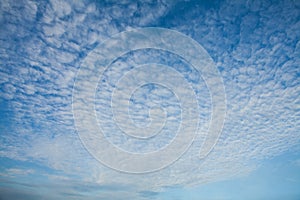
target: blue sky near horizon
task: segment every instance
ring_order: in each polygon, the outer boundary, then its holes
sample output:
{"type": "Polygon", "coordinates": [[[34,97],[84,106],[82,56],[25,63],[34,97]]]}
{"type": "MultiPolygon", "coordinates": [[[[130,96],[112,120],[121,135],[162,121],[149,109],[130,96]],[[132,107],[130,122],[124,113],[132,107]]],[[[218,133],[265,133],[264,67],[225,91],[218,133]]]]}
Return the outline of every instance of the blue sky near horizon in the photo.
{"type": "Polygon", "coordinates": [[[180,1],[150,0],[144,1],[84,0],[80,1],[54,0],[33,1],[27,0],[18,1],[0,0],[0,199],[146,199],[288,199],[299,199],[300,171],[300,18],[300,1],[294,0],[281,1],[257,0],[250,1],[242,0],[237,1],[223,0],[219,1],[191,0],[180,1]],[[78,70],[83,62],[97,46],[119,32],[132,30],[142,27],[157,27],[166,28],[180,32],[197,41],[207,52],[214,62],[223,80],[226,94],[226,117],[221,136],[210,154],[204,159],[199,159],[197,156],[207,130],[212,108],[209,91],[205,82],[197,70],[181,57],[171,52],[149,49],[136,50],[123,55],[114,61],[103,73],[102,86],[98,85],[95,97],[95,111],[106,137],[113,144],[128,152],[149,152],[159,150],[170,143],[175,136],[180,119],[180,103],[176,95],[169,88],[153,84],[144,85],[133,93],[130,100],[129,111],[133,122],[141,128],[150,122],[148,110],[154,106],[162,106],[167,112],[167,122],[159,134],[147,141],[124,136],[112,117],[110,93],[116,88],[119,79],[131,69],[146,63],[154,63],[167,65],[181,73],[195,93],[199,108],[199,120],[200,131],[190,148],[173,164],[157,172],[142,174],[129,174],[110,169],[96,160],[83,145],[76,130],[72,109],[72,93],[78,70]]]}

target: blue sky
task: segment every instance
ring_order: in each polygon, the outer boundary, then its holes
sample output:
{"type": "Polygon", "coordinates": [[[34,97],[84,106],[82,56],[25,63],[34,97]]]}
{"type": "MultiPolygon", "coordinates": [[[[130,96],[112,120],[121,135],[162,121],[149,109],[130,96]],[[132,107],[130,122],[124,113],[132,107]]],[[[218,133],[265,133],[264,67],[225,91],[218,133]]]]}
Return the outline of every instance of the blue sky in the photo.
{"type": "MultiPolygon", "coordinates": [[[[300,91],[300,4],[298,0],[280,1],[162,1],[91,1],[87,0],[77,1],[13,1],[1,0],[0,6],[0,199],[182,199],[299,199],[300,193],[296,188],[300,181],[300,137],[299,133],[300,91]],[[144,155],[150,152],[160,152],[178,137],[180,127],[187,134],[193,131],[196,123],[197,131],[192,144],[175,162],[160,170],[150,173],[135,174],[119,172],[98,161],[107,152],[96,139],[86,144],[98,126],[109,143],[130,154],[137,153],[144,155]],[[134,35],[118,43],[114,43],[120,32],[132,33],[145,27],[162,28],[186,35],[187,41],[171,35],[161,39],[159,44],[177,47],[172,51],[150,48],[132,50],[118,56],[105,69],[99,60],[116,55],[121,47],[125,49],[131,45],[152,46],[134,35]],[[226,116],[220,137],[211,152],[205,158],[199,159],[199,153],[211,127],[220,126],[215,123],[210,124],[212,118],[222,119],[221,111],[212,114],[213,107],[226,102],[226,116]],[[94,100],[94,114],[97,118],[96,125],[84,118],[89,110],[82,110],[77,106],[85,104],[92,93],[94,100]],[[220,93],[211,91],[217,86],[225,91],[226,101],[215,98],[220,93]],[[193,39],[202,49],[199,55],[187,43],[193,39]],[[131,135],[147,135],[153,129],[157,130],[157,134],[145,140],[131,135]],[[199,70],[196,65],[213,66],[216,72],[199,70]],[[146,80],[157,81],[134,88],[135,83],[140,83],[146,80]],[[194,108],[189,115],[184,115],[184,108],[194,108]],[[79,128],[77,118],[88,125],[79,128]],[[199,62],[193,62],[193,56],[202,56],[199,62]],[[179,52],[192,56],[187,60],[179,52]],[[82,96],[76,97],[76,88],[82,96]],[[105,52],[109,48],[114,51],[105,52]]],[[[130,165],[114,154],[107,157],[125,169],[130,165]]],[[[143,168],[154,162],[160,163],[170,158],[167,156],[140,164],[143,168]]]]}

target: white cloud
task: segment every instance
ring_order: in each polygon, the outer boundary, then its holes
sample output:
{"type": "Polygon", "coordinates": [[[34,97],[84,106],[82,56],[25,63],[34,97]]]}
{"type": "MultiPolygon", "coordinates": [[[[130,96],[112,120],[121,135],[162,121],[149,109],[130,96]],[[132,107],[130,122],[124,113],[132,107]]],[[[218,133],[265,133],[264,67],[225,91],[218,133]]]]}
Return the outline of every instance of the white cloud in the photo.
{"type": "MultiPolygon", "coordinates": [[[[163,186],[178,185],[195,185],[224,179],[249,173],[254,170],[261,160],[278,155],[299,145],[299,98],[300,94],[299,83],[299,42],[295,40],[299,35],[296,9],[290,10],[289,6],[277,5],[259,5],[252,4],[242,9],[238,4],[226,2],[220,3],[220,9],[199,13],[195,7],[187,14],[192,20],[177,19],[174,29],[191,34],[193,38],[206,48],[217,64],[224,80],[228,106],[226,122],[219,142],[205,160],[199,160],[197,156],[207,128],[210,108],[209,94],[204,82],[192,71],[187,70],[182,63],[173,65],[185,76],[189,77],[202,105],[202,131],[198,136],[193,145],[185,155],[170,167],[152,174],[132,175],[116,172],[100,164],[90,156],[80,142],[75,130],[71,104],[72,100],[72,87],[81,61],[88,52],[93,49],[96,42],[100,43],[111,35],[120,31],[150,24],[166,14],[171,5],[159,2],[154,9],[147,3],[140,7],[129,2],[109,7],[94,3],[86,4],[82,2],[73,3],[62,1],[53,1],[41,8],[34,2],[24,2],[25,22],[36,28],[37,33],[32,32],[24,26],[20,27],[11,22],[22,20],[24,15],[11,9],[10,3],[2,3],[0,9],[14,14],[8,21],[7,16],[1,15],[1,23],[7,22],[0,34],[1,63],[0,72],[0,97],[9,102],[12,109],[12,127],[1,133],[1,156],[18,160],[39,162],[55,170],[61,170],[67,174],[76,174],[86,181],[96,182],[101,185],[117,184],[135,186],[137,191],[149,190],[158,192],[163,186]],[[46,9],[39,22],[34,22],[38,9],[46,9]],[[284,16],[288,12],[288,23],[278,19],[284,16]],[[10,35],[22,38],[17,43],[10,35]],[[258,16],[250,11],[260,12],[258,16]],[[132,17],[138,13],[141,17],[132,17]],[[288,42],[295,42],[294,47],[288,42]],[[238,15],[245,13],[244,18],[238,15]]],[[[118,130],[110,119],[110,112],[105,109],[109,102],[108,98],[116,81],[130,68],[118,60],[119,68],[110,68],[106,73],[108,79],[99,95],[99,111],[104,121],[104,130],[118,130]]],[[[171,112],[174,119],[178,113],[176,102],[172,95],[162,89],[155,89],[148,98],[159,101],[163,96],[167,102],[165,106],[171,112]]],[[[134,53],[124,61],[129,64],[140,64],[144,61],[151,61],[151,56],[162,62],[161,54],[149,51],[134,53]]],[[[112,137],[113,142],[131,150],[143,147],[135,146],[136,140],[127,141],[124,137],[112,137]]],[[[142,93],[134,95],[141,103],[141,107],[150,108],[153,102],[145,102],[142,93]]],[[[34,171],[11,168],[7,173],[19,175],[32,173],[34,171]]],[[[116,194],[116,199],[120,196],[139,195],[124,191],[116,194]]],[[[138,113],[137,121],[144,118],[146,112],[138,113]]],[[[70,192],[76,193],[74,183],[70,183],[70,192]]],[[[146,150],[158,148],[154,141],[146,150]]],[[[176,122],[172,121],[168,125],[171,131],[176,122]]],[[[165,52],[164,56],[170,56],[166,60],[176,59],[165,52]]],[[[169,138],[160,137],[165,143],[169,138]]]]}
{"type": "Polygon", "coordinates": [[[0,173],[0,176],[5,177],[13,178],[16,177],[20,176],[24,176],[35,173],[36,172],[32,169],[27,169],[13,168],[9,168],[5,170],[5,172],[0,173]]]}

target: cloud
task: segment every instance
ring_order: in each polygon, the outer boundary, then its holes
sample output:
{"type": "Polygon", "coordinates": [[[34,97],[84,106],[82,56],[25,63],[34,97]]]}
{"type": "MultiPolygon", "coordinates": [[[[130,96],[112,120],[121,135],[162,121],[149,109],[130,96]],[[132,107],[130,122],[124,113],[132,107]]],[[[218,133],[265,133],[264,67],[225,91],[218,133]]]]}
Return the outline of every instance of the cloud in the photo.
{"type": "MultiPolygon", "coordinates": [[[[59,195],[77,199],[81,199],[79,189],[97,186],[91,193],[98,197],[97,188],[102,186],[106,196],[113,194],[108,186],[117,185],[131,186],[114,194],[116,199],[127,196],[150,198],[161,191],[163,187],[172,185],[189,186],[222,180],[250,173],[265,159],[278,155],[299,145],[299,63],[299,10],[293,0],[272,4],[267,1],[253,3],[224,1],[216,5],[199,5],[185,8],[185,12],[172,15],[172,10],[181,4],[169,4],[165,2],[151,3],[133,3],[125,1],[119,4],[106,2],[100,3],[85,1],[76,2],[64,1],[38,2],[26,1],[21,3],[2,1],[0,8],[0,24],[2,28],[0,32],[0,100],[9,104],[8,113],[10,121],[6,128],[0,131],[0,156],[30,162],[36,162],[69,175],[77,174],[84,182],[92,184],[85,186],[73,180],[68,182],[67,186],[57,185],[54,189],[60,189],[59,195]],[[104,74],[107,82],[98,91],[97,96],[99,103],[96,108],[109,138],[114,144],[131,151],[149,151],[160,148],[169,142],[178,119],[179,107],[174,94],[165,88],[148,85],[143,87],[132,96],[131,108],[137,124],[143,125],[148,118],[148,113],[140,110],[140,108],[147,110],[154,105],[161,104],[170,113],[166,131],[167,135],[161,135],[160,140],[153,142],[147,146],[123,136],[111,119],[112,113],[106,109],[110,102],[109,94],[113,91],[116,81],[130,69],[130,65],[141,64],[145,62],[157,62],[174,66],[194,88],[201,111],[201,131],[191,147],[179,160],[169,167],[152,174],[134,175],[120,173],[110,169],[99,163],[89,154],[81,143],[75,129],[72,111],[72,90],[77,71],[83,59],[101,42],[118,32],[146,25],[165,26],[186,33],[202,45],[215,61],[223,79],[227,97],[227,116],[224,128],[218,143],[206,159],[200,160],[197,156],[207,129],[211,106],[209,94],[204,82],[193,68],[189,66],[177,56],[170,53],[151,50],[142,50],[130,53],[117,60],[113,64],[104,74]]],[[[11,168],[7,172],[17,175],[29,175],[33,171],[11,168]]],[[[4,199],[6,194],[11,194],[12,190],[4,188],[1,192],[4,199]]],[[[18,196],[18,190],[14,190],[18,196]]]]}
{"type": "Polygon", "coordinates": [[[25,176],[30,174],[34,174],[32,173],[36,172],[32,169],[26,169],[12,168],[8,168],[10,169],[6,169],[6,171],[2,173],[0,173],[0,176],[7,177],[12,177],[25,176]]]}

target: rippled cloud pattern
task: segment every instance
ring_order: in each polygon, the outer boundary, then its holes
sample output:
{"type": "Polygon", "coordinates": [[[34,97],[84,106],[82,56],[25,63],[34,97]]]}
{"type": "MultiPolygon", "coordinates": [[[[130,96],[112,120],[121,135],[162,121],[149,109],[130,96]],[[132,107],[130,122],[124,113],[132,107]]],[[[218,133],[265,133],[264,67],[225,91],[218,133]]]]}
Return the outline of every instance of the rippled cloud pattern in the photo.
{"type": "MultiPolygon", "coordinates": [[[[246,176],[256,170],[263,162],[288,152],[299,152],[300,131],[300,2],[295,0],[281,1],[165,1],[64,1],[55,0],[43,1],[15,1],[1,0],[0,6],[0,199],[161,199],[160,193],[173,187],[191,187],[246,176]],[[161,107],[165,116],[165,125],[155,136],[146,141],[123,134],[113,117],[111,95],[118,87],[118,81],[131,70],[148,63],[153,63],[166,66],[179,72],[192,89],[197,102],[198,128],[194,141],[184,154],[172,164],[153,173],[137,174],[123,173],[105,166],[90,153],[80,139],[73,115],[73,91],[78,72],[88,57],[100,45],[118,33],[148,27],[157,27],[177,31],[189,37],[201,45],[210,56],[223,81],[226,98],[226,116],[221,135],[211,152],[203,159],[199,158],[199,151],[207,135],[213,105],[208,85],[200,72],[182,57],[169,51],[154,49],[138,49],[119,56],[103,72],[94,91],[95,115],[106,139],[112,144],[128,152],[148,153],[162,149],[172,142],[180,126],[182,106],[176,93],[165,86],[151,83],[143,85],[133,92],[129,100],[127,110],[132,122],[141,130],[151,124],[150,114],[161,117],[161,107]]],[[[149,76],[151,69],[136,71],[136,77],[130,75],[127,80],[149,76]]],[[[177,79],[170,76],[167,80],[176,83],[177,79]]],[[[299,159],[291,161],[299,168],[299,159]]],[[[120,115],[123,120],[128,115],[120,115]]],[[[186,53],[193,50],[185,48],[186,53]]],[[[122,85],[125,89],[130,86],[122,85]]]]}

